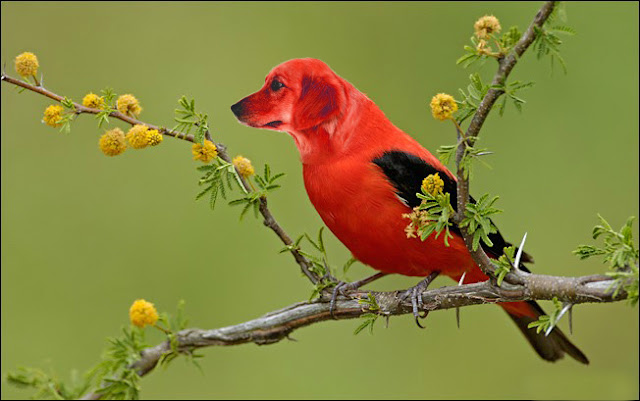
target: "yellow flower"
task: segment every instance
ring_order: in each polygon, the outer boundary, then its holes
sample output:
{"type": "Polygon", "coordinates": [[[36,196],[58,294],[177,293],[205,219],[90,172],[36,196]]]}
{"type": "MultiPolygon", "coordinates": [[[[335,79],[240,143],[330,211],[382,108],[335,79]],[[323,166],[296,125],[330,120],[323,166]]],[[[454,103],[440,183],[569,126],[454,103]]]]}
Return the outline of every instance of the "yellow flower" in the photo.
{"type": "Polygon", "coordinates": [[[28,52],[24,52],[16,57],[15,62],[15,68],[18,73],[19,74],[24,77],[35,76],[37,72],[39,65],[37,58],[34,53],[28,52]]]}
{"type": "Polygon", "coordinates": [[[126,139],[131,147],[135,149],[140,149],[144,148],[149,145],[149,138],[148,133],[149,129],[146,125],[137,124],[130,129],[126,135],[126,139]]]}
{"type": "Polygon", "coordinates": [[[452,115],[458,110],[458,106],[456,102],[452,96],[447,94],[441,93],[433,97],[430,103],[431,108],[433,117],[441,121],[443,121],[451,118],[452,115]]]}
{"type": "Polygon", "coordinates": [[[115,128],[104,133],[99,140],[99,146],[103,153],[108,156],[114,156],[118,155],[122,153],[126,150],[126,143],[125,136],[123,132],[120,128],[115,128]]]}
{"type": "Polygon", "coordinates": [[[152,303],[148,302],[143,299],[139,299],[134,302],[130,308],[129,313],[130,320],[132,324],[138,327],[143,328],[147,325],[155,325],[158,319],[158,315],[157,311],[152,303]]]}
{"type": "Polygon", "coordinates": [[[154,130],[148,130],[147,133],[147,141],[150,146],[155,146],[160,144],[163,140],[163,138],[162,134],[160,134],[158,130],[152,129],[154,130]]]}
{"type": "Polygon", "coordinates": [[[405,228],[405,233],[407,238],[417,238],[416,234],[421,236],[423,231],[424,226],[428,225],[430,222],[427,210],[420,210],[418,205],[412,209],[412,213],[404,214],[401,217],[410,219],[411,221],[405,228]]]}
{"type": "Polygon", "coordinates": [[[97,109],[103,109],[105,105],[104,100],[104,98],[93,93],[88,93],[83,99],[82,104],[86,107],[97,109]]]}
{"type": "Polygon", "coordinates": [[[217,149],[214,143],[208,140],[204,140],[204,146],[198,143],[194,144],[192,147],[192,152],[194,156],[194,160],[199,160],[205,163],[207,163],[213,159],[217,157],[218,154],[217,149]]]}
{"type": "Polygon", "coordinates": [[[480,39],[488,39],[491,34],[500,32],[501,28],[499,21],[495,16],[491,15],[485,15],[476,21],[474,25],[475,35],[480,39]]]}
{"type": "Polygon", "coordinates": [[[435,197],[437,194],[442,193],[444,186],[444,181],[440,177],[438,173],[428,175],[423,181],[422,184],[422,190],[426,193],[430,194],[435,197]]]}
{"type": "Polygon", "coordinates": [[[129,94],[125,94],[118,97],[117,102],[117,107],[118,111],[124,114],[129,115],[135,116],[139,115],[142,110],[140,106],[139,102],[133,95],[129,94]]]}
{"type": "Polygon", "coordinates": [[[238,171],[239,174],[245,178],[251,176],[255,173],[254,167],[252,165],[250,160],[239,155],[232,160],[233,164],[238,171]]]}
{"type": "Polygon", "coordinates": [[[43,121],[48,125],[52,127],[58,127],[61,125],[59,120],[63,119],[61,115],[64,109],[60,104],[56,104],[48,106],[45,110],[44,113],[43,121]]]}

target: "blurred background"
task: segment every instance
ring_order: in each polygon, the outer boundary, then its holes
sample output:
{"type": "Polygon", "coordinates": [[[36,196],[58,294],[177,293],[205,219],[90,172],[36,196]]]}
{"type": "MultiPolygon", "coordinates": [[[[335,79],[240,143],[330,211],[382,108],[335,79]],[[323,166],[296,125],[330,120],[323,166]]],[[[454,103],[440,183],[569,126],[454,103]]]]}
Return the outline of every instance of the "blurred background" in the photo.
{"type": "MultiPolygon", "coordinates": [[[[96,145],[101,132],[92,116],[80,116],[68,136],[41,123],[43,109],[53,102],[3,83],[1,132],[2,216],[2,375],[20,366],[42,367],[66,378],[73,369],[84,371],[99,360],[107,336],[116,336],[128,321],[128,308],[135,298],[149,299],[162,311],[174,311],[178,301],[184,298],[191,327],[213,328],[236,324],[309,297],[311,288],[274,234],[250,216],[238,223],[239,210],[222,204],[212,213],[206,201],[194,202],[199,175],[188,143],[167,138],[161,146],[107,158],[96,145]]],[[[179,96],[195,97],[198,110],[209,114],[213,137],[260,167],[268,161],[275,171],[288,173],[269,201],[274,215],[290,234],[315,233],[322,223],[305,194],[297,151],[289,135],[239,126],[228,106],[259,88],[271,67],[294,57],[319,57],[376,102],[389,118],[430,150],[454,142],[452,128],[431,118],[427,103],[436,92],[456,94],[476,69],[489,81],[495,70],[494,62],[465,70],[454,64],[472,35],[474,20],[486,14],[496,14],[504,29],[516,24],[524,31],[542,3],[362,3],[162,3],[28,3],[2,2],[1,58],[12,76],[14,56],[27,50],[37,54],[46,87],[79,102],[86,93],[110,86],[118,93],[133,93],[143,105],[142,120],[171,127],[179,96]]],[[[505,314],[495,306],[463,308],[460,330],[456,328],[454,310],[430,314],[426,330],[418,330],[410,316],[392,318],[388,329],[379,321],[373,334],[352,335],[359,321],[326,322],[294,332],[295,340],[262,347],[251,345],[204,349],[203,374],[180,359],[142,379],[143,398],[552,398],[629,399],[638,398],[638,310],[621,303],[575,307],[572,339],[591,358],[587,368],[570,359],[551,364],[540,360],[505,314]]],[[[561,49],[569,74],[528,52],[512,74],[512,79],[537,83],[520,95],[528,101],[521,115],[509,104],[504,118],[493,112],[483,129],[480,143],[496,153],[487,160],[493,169],[478,167],[471,185],[473,194],[499,194],[503,213],[495,219],[503,234],[515,243],[528,231],[527,251],[536,256],[535,273],[576,276],[604,272],[600,259],[581,262],[570,253],[577,245],[594,243],[590,235],[599,212],[617,228],[638,210],[638,3],[568,3],[568,22],[579,34],[566,37],[561,49]]],[[[326,234],[331,264],[340,267],[350,254],[330,233],[326,234]]],[[[414,285],[415,279],[390,276],[368,287],[386,291],[414,285]]],[[[31,394],[1,382],[2,398],[26,398],[31,394]]],[[[371,268],[356,264],[348,275],[353,280],[371,274],[371,268]]],[[[149,330],[148,342],[156,344],[162,338],[149,330]]],[[[446,277],[435,283],[452,285],[446,277]]]]}

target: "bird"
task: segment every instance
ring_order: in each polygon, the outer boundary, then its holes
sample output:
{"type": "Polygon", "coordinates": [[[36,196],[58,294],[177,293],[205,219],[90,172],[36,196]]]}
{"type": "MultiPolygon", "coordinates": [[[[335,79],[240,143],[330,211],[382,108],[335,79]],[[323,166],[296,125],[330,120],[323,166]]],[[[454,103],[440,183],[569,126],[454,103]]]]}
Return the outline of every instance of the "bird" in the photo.
{"type": "MultiPolygon", "coordinates": [[[[408,292],[415,306],[416,296],[439,274],[467,283],[481,282],[489,279],[472,258],[456,225],[451,226],[451,237],[446,245],[442,236],[431,235],[423,241],[407,234],[408,216],[421,201],[417,196],[425,177],[435,174],[442,180],[443,192],[450,193],[451,205],[456,211],[457,180],[455,175],[437,158],[412,137],[393,124],[373,101],[349,82],[337,74],[323,61],[312,58],[300,58],[286,61],[274,67],[266,76],[264,85],[256,92],[245,97],[230,107],[240,123],[250,127],[286,132],[292,137],[299,152],[305,188],[311,202],[327,227],[350,251],[354,258],[378,271],[378,273],[349,287],[354,288],[389,274],[426,278],[408,292]]],[[[588,358],[556,327],[547,335],[527,327],[545,313],[535,301],[522,302],[499,303],[542,359],[555,362],[568,354],[580,363],[589,364],[588,358]]],[[[486,253],[496,260],[508,244],[498,231],[490,235],[493,246],[482,245],[486,253]]],[[[532,262],[532,257],[523,252],[522,262],[532,262]]]]}

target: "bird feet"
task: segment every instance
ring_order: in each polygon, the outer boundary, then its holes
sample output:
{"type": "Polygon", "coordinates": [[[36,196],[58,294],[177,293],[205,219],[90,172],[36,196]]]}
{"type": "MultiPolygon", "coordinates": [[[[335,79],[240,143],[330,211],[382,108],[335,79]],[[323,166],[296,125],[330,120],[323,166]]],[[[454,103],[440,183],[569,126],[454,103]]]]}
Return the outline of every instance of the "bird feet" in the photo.
{"type": "Polygon", "coordinates": [[[339,281],[333,289],[330,301],[330,309],[329,309],[331,317],[335,319],[334,313],[337,297],[339,295],[348,296],[349,293],[354,291],[365,285],[382,277],[388,274],[381,272],[361,280],[347,283],[348,282],[339,281]]]}
{"type": "Polygon", "coordinates": [[[410,288],[403,294],[400,297],[401,300],[405,300],[409,297],[411,298],[413,313],[417,326],[424,329],[425,327],[420,324],[419,319],[423,319],[427,317],[429,311],[424,311],[420,315],[419,308],[423,306],[422,296],[421,295],[428,287],[433,280],[439,275],[439,272],[433,272],[427,277],[421,281],[415,286],[410,288]]]}

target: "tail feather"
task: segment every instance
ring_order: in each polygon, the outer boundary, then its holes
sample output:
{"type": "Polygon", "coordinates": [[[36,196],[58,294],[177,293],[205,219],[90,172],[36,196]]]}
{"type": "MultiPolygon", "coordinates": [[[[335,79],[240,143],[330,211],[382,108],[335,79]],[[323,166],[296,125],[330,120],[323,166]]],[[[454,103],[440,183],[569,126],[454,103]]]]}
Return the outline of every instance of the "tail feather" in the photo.
{"type": "Polygon", "coordinates": [[[529,323],[537,320],[539,316],[545,314],[541,307],[536,302],[530,301],[526,303],[535,311],[535,317],[527,316],[519,316],[509,313],[509,315],[541,358],[553,362],[563,358],[566,353],[577,361],[584,364],[589,364],[589,361],[585,354],[570,341],[559,328],[555,327],[546,337],[544,332],[537,333],[535,329],[528,328],[529,323]]]}

